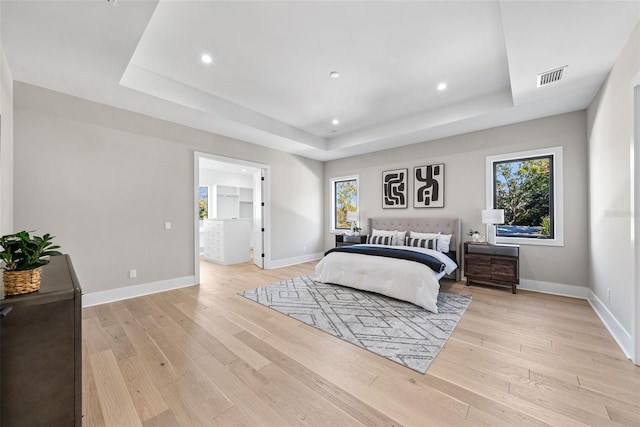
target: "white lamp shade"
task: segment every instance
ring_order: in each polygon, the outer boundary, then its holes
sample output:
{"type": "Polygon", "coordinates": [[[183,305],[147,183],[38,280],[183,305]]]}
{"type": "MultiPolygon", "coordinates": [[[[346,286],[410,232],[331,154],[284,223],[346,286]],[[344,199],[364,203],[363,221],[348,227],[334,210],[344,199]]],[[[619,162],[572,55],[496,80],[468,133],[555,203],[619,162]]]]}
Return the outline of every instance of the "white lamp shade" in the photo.
{"type": "Polygon", "coordinates": [[[358,212],[347,212],[347,216],[346,218],[347,222],[353,222],[358,221],[359,216],[358,212]]]}
{"type": "Polygon", "coordinates": [[[486,209],[482,211],[482,224],[504,224],[504,209],[486,209]]]}

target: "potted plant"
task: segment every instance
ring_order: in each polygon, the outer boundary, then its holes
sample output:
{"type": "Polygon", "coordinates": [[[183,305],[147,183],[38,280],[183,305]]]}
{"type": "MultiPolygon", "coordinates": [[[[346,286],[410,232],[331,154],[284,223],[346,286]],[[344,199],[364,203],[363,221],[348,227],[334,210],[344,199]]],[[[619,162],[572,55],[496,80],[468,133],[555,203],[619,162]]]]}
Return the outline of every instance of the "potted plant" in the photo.
{"type": "Polygon", "coordinates": [[[481,242],[481,236],[478,230],[469,229],[469,231],[467,234],[472,237],[472,242],[481,242]]]}
{"type": "Polygon", "coordinates": [[[55,255],[62,255],[56,249],[60,248],[52,243],[53,236],[46,234],[42,236],[31,236],[26,230],[17,233],[0,237],[0,245],[3,249],[0,253],[0,259],[5,262],[3,276],[5,295],[17,295],[36,291],[40,288],[41,267],[49,263],[49,257],[55,255]]]}

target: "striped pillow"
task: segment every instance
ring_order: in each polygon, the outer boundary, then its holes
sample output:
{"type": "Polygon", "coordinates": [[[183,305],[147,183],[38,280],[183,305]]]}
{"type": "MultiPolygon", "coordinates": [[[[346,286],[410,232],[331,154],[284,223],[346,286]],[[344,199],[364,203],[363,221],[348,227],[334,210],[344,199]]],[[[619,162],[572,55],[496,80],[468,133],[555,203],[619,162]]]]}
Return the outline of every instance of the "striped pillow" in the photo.
{"type": "Polygon", "coordinates": [[[369,244],[376,245],[392,245],[393,243],[393,236],[369,236],[368,239],[367,243],[369,244]]]}
{"type": "Polygon", "coordinates": [[[405,245],[413,247],[419,247],[431,249],[436,250],[437,246],[437,237],[432,238],[428,239],[415,238],[407,237],[405,245]]]}

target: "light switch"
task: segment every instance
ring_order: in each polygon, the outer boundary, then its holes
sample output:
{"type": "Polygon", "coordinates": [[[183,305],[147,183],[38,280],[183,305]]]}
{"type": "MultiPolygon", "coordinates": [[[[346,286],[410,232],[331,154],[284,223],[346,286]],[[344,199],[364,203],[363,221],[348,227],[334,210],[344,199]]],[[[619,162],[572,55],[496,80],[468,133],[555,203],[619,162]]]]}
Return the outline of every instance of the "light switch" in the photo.
{"type": "Polygon", "coordinates": [[[171,222],[166,221],[164,226],[165,230],[171,230],[171,222]]]}

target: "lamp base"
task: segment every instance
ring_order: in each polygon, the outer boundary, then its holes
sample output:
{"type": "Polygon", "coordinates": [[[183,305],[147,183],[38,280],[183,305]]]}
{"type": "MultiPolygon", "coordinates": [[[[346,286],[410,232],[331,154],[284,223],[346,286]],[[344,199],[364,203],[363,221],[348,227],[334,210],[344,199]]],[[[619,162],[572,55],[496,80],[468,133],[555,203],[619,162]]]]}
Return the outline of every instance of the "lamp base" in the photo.
{"type": "Polygon", "coordinates": [[[487,224],[487,243],[492,244],[496,244],[496,229],[495,225],[491,224],[487,224]]]}

